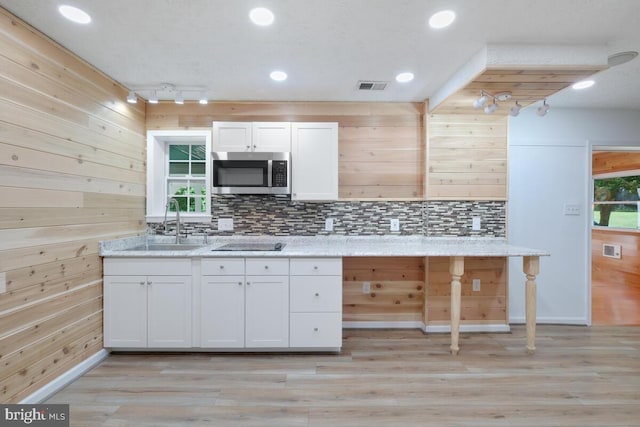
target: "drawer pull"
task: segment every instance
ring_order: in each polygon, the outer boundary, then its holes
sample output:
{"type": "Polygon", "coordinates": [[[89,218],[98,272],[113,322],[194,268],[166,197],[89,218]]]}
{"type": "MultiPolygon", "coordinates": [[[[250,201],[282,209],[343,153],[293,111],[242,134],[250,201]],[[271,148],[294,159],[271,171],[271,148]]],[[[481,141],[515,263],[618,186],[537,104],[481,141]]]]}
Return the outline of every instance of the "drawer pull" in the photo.
{"type": "Polygon", "coordinates": [[[146,282],[142,281],[141,280],[140,285],[145,285],[145,283],[146,282]]]}
{"type": "Polygon", "coordinates": [[[269,268],[268,265],[265,265],[264,268],[267,269],[269,268]]]}
{"type": "Polygon", "coordinates": [[[224,265],[220,265],[219,267],[220,269],[224,269],[224,265]]]}
{"type": "Polygon", "coordinates": [[[314,270],[318,270],[318,266],[314,266],[314,270]]]}
{"type": "Polygon", "coordinates": [[[319,297],[319,293],[315,293],[315,296],[318,297],[319,297]]]}
{"type": "Polygon", "coordinates": [[[151,281],[147,281],[147,285],[150,285],[148,286],[152,285],[152,282],[151,281]]]}
{"type": "Polygon", "coordinates": [[[242,286],[242,282],[238,282],[238,285],[241,286],[242,286]]]}
{"type": "Polygon", "coordinates": [[[315,329],[314,327],[314,332],[318,332],[319,330],[320,329],[316,327],[315,329]]]}
{"type": "Polygon", "coordinates": [[[250,282],[245,283],[248,285],[250,285],[250,282]]]}

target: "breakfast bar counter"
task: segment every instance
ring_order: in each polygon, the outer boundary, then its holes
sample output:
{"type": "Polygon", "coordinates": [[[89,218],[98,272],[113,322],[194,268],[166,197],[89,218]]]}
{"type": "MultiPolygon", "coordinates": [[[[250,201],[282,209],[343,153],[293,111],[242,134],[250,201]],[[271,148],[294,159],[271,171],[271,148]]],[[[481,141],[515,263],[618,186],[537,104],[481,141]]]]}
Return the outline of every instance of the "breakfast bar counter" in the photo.
{"type": "Polygon", "coordinates": [[[175,236],[142,236],[101,242],[101,255],[105,257],[139,257],[143,258],[182,257],[198,258],[219,257],[285,257],[289,258],[308,257],[400,257],[404,256],[449,257],[449,272],[451,276],[451,351],[455,356],[459,351],[459,338],[461,295],[461,278],[464,273],[465,257],[522,257],[526,291],[526,314],[527,352],[535,352],[536,298],[536,277],[539,273],[539,257],[549,255],[547,251],[511,245],[505,239],[480,237],[383,236],[252,236],[206,237],[191,237],[176,243],[175,236]],[[223,246],[231,244],[234,250],[226,250],[223,246]]]}

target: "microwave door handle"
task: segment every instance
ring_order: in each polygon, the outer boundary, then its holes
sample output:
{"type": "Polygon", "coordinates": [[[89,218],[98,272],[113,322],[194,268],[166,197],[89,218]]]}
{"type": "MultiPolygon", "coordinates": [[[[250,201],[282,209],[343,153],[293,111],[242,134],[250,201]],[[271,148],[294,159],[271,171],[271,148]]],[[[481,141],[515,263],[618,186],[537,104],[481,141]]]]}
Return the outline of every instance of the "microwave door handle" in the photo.
{"type": "Polygon", "coordinates": [[[272,187],[272,171],[273,167],[272,160],[268,160],[267,163],[267,187],[270,188],[272,187]]]}

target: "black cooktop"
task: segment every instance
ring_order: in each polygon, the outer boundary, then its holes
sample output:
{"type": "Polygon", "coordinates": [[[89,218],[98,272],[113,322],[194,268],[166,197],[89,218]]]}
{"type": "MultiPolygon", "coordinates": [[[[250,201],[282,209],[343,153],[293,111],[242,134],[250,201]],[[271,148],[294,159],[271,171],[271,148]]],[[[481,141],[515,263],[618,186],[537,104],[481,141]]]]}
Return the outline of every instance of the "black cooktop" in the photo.
{"type": "Polygon", "coordinates": [[[249,242],[243,243],[229,243],[213,249],[211,250],[216,251],[280,251],[284,248],[285,244],[279,242],[273,243],[263,243],[257,242],[253,243],[249,242]]]}

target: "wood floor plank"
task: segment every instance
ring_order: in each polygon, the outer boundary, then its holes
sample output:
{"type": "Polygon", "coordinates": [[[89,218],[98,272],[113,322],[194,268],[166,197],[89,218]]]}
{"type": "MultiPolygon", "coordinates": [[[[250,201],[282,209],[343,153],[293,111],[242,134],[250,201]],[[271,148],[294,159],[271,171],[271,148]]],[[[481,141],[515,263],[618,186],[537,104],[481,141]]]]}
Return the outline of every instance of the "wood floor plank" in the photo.
{"type": "Polygon", "coordinates": [[[640,326],[575,326],[537,325],[537,352],[529,356],[524,349],[525,329],[520,325],[512,327],[512,333],[461,334],[461,352],[457,357],[449,354],[449,334],[425,334],[417,330],[344,330],[343,349],[340,354],[317,354],[115,353],[95,368],[49,399],[47,403],[70,403],[72,426],[254,426],[374,427],[383,426],[490,426],[627,427],[640,425],[640,326]]]}

